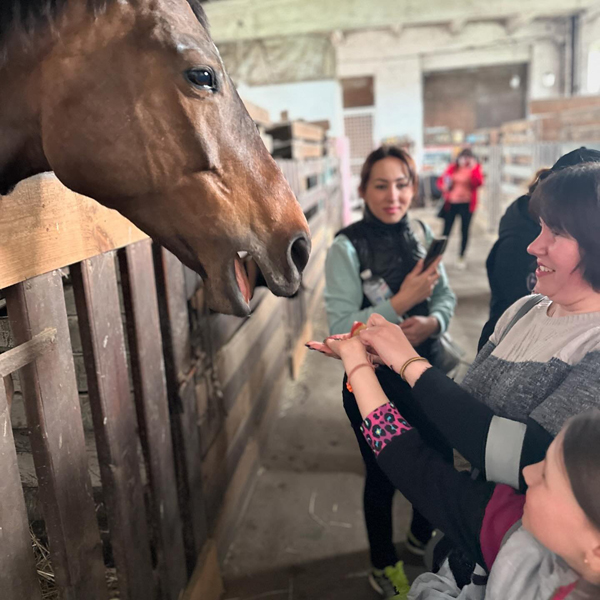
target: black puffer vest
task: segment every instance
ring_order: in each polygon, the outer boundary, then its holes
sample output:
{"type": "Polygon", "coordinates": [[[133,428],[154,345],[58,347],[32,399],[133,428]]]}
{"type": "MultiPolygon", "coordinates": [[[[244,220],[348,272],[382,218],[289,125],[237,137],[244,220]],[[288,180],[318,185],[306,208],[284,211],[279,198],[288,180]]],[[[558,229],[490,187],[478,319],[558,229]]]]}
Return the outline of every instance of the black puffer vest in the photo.
{"type": "MultiPolygon", "coordinates": [[[[339,231],[336,235],[342,234],[348,238],[356,249],[360,263],[359,274],[366,269],[370,269],[374,276],[383,277],[393,294],[398,292],[405,278],[412,270],[419,259],[425,256],[425,250],[413,232],[410,219],[407,214],[398,224],[386,224],[377,219],[366,206],[363,219],[350,225],[339,231]]],[[[407,316],[429,316],[429,300],[418,304],[408,311],[407,316]]],[[[418,348],[421,354],[429,350],[433,341],[429,339],[418,348]]],[[[361,310],[372,305],[364,294],[361,310]]]]}

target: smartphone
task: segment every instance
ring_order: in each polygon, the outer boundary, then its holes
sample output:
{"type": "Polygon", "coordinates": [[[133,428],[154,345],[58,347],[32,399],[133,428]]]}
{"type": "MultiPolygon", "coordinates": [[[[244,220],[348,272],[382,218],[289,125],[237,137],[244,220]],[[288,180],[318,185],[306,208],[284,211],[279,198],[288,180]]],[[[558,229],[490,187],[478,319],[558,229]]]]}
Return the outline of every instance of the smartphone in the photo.
{"type": "Polygon", "coordinates": [[[434,260],[444,253],[447,244],[448,238],[445,236],[441,236],[441,237],[433,239],[430,245],[426,256],[424,262],[423,270],[425,270],[431,265],[434,260]]]}

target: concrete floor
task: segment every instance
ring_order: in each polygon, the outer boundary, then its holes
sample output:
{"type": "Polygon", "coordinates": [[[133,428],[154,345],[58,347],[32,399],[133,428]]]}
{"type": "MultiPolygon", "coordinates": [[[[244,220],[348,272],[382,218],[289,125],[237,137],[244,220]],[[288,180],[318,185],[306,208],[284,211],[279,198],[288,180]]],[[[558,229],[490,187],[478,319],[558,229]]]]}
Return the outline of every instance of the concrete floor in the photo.
{"type": "MultiPolygon", "coordinates": [[[[247,509],[223,567],[226,586],[225,600],[373,600],[378,597],[368,584],[366,576],[369,567],[368,548],[362,512],[363,467],[354,436],[348,424],[341,402],[342,365],[317,353],[309,353],[297,380],[287,383],[280,402],[279,413],[270,436],[265,460],[247,509]]],[[[469,362],[474,358],[480,331],[487,318],[489,296],[484,262],[494,240],[475,219],[473,226],[473,239],[468,252],[468,270],[458,271],[455,266],[459,234],[457,222],[447,253],[446,264],[453,288],[459,300],[450,331],[458,343],[466,350],[465,361],[469,362]]],[[[406,552],[402,544],[410,518],[410,506],[398,493],[395,508],[395,532],[400,558],[405,561],[407,574],[411,579],[423,570],[420,560],[406,552]]],[[[322,306],[314,318],[314,339],[323,339],[327,334],[325,312],[322,306]]],[[[427,221],[439,232],[441,226],[431,211],[417,210],[415,215],[427,221]]]]}

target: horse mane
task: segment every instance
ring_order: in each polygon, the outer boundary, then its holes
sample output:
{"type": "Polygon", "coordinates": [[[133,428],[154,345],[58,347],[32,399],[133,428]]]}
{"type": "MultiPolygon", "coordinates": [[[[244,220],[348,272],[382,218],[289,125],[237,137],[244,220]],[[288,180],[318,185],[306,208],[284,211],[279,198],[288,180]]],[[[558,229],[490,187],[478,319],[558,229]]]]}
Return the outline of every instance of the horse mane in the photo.
{"type": "MultiPolygon", "coordinates": [[[[14,29],[18,28],[29,34],[42,24],[51,22],[56,16],[71,0],[0,0],[0,44],[5,41],[9,33],[14,29]]],[[[206,15],[200,0],[187,0],[196,17],[203,27],[208,31],[208,25],[206,15]]],[[[86,2],[89,10],[97,13],[103,10],[109,4],[117,0],[80,0],[86,2]]]]}

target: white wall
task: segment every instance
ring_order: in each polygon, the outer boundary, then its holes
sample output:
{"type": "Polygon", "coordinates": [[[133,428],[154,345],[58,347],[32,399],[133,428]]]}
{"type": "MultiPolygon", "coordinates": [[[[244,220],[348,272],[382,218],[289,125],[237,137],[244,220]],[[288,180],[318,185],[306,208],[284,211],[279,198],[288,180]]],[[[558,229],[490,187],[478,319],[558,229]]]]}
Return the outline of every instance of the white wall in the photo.
{"type": "Polygon", "coordinates": [[[399,56],[393,45],[382,43],[382,32],[369,32],[369,34],[351,36],[338,50],[338,77],[343,78],[366,76],[373,76],[375,83],[375,122],[374,141],[378,145],[384,138],[409,136],[415,144],[415,158],[419,158],[422,150],[423,138],[423,125],[422,74],[419,55],[414,54],[410,56],[399,56]],[[380,53],[373,52],[373,43],[380,49],[380,53]],[[362,60],[356,60],[357,55],[361,56],[362,60]]]}
{"type": "Polygon", "coordinates": [[[448,27],[434,26],[406,29],[396,34],[391,31],[367,31],[348,34],[338,48],[338,77],[373,76],[376,82],[375,132],[376,142],[387,137],[409,135],[415,140],[418,160],[422,146],[423,122],[422,73],[441,70],[528,62],[530,66],[530,86],[532,98],[554,97],[563,93],[563,73],[566,27],[563,19],[548,19],[524,23],[509,34],[503,23],[472,23],[453,33],[448,27]],[[547,72],[555,72],[555,84],[549,87],[544,85],[543,78],[547,72]]]}
{"type": "Polygon", "coordinates": [[[554,98],[565,93],[565,74],[564,69],[565,63],[564,46],[552,40],[541,40],[534,43],[531,48],[531,56],[529,70],[529,95],[530,99],[535,100],[550,98],[554,98]],[[549,80],[550,74],[554,75],[554,84],[549,86],[549,80]]]}
{"type": "Polygon", "coordinates": [[[580,29],[579,60],[580,70],[579,74],[580,90],[582,94],[600,94],[600,11],[596,10],[582,15],[580,19],[580,29]]]}
{"type": "Polygon", "coordinates": [[[288,111],[290,119],[302,119],[309,121],[328,120],[331,126],[329,137],[338,137],[344,135],[342,94],[340,82],[333,80],[326,81],[315,81],[252,87],[242,84],[238,85],[238,91],[242,97],[265,109],[269,110],[272,121],[278,121],[282,111],[288,111]]]}

